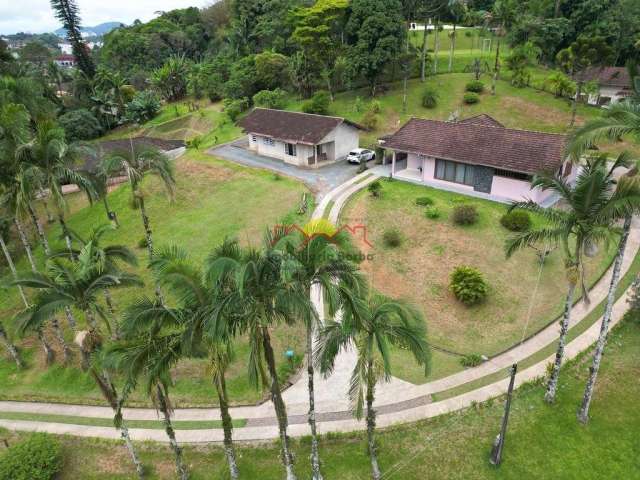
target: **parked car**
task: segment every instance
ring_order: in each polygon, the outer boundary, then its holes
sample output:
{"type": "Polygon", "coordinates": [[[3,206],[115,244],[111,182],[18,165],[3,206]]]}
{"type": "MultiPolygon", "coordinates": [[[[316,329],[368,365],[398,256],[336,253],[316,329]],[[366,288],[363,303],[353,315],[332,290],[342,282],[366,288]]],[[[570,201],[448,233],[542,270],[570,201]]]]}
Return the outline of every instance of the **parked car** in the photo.
{"type": "Polygon", "coordinates": [[[375,159],[375,152],[371,150],[359,148],[350,151],[346,158],[349,163],[356,164],[360,164],[375,159]]]}

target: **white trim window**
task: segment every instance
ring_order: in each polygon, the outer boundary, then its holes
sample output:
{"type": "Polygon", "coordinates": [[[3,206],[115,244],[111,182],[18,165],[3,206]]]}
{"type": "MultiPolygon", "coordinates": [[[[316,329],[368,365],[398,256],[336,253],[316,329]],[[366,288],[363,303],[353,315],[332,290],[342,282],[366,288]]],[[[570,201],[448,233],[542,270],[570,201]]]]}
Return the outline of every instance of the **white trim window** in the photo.
{"type": "Polygon", "coordinates": [[[275,145],[275,141],[273,138],[269,137],[264,137],[263,139],[263,143],[266,145],[270,146],[274,146],[275,145]]]}
{"type": "Polygon", "coordinates": [[[291,156],[297,156],[296,148],[296,144],[289,143],[285,143],[284,145],[285,153],[286,155],[291,156]]]}
{"type": "Polygon", "coordinates": [[[252,135],[251,138],[253,143],[257,143],[258,139],[259,138],[255,135],[252,135]]]}

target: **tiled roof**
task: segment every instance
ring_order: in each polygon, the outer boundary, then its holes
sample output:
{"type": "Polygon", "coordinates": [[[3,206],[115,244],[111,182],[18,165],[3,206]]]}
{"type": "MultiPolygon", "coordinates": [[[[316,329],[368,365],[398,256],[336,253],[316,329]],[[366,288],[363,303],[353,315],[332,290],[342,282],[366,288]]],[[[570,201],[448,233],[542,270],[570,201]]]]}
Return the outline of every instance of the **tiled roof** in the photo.
{"type": "Polygon", "coordinates": [[[622,88],[631,88],[632,85],[628,70],[624,67],[590,67],[584,71],[584,77],[585,81],[597,81],[600,86],[608,86],[622,88]]]}
{"type": "Polygon", "coordinates": [[[421,154],[429,156],[530,174],[557,169],[562,162],[566,139],[565,135],[529,131],[490,126],[484,124],[464,122],[455,123],[424,119],[412,118],[394,134],[384,142],[384,147],[400,151],[421,154]]]}
{"type": "Polygon", "coordinates": [[[329,133],[339,125],[343,123],[362,129],[359,125],[340,117],[329,116],[262,108],[256,108],[237,123],[246,131],[244,132],[272,137],[276,139],[307,144],[317,144],[329,133]]]}
{"type": "Polygon", "coordinates": [[[504,127],[504,125],[489,115],[485,114],[480,114],[475,116],[469,117],[458,122],[464,124],[473,124],[489,126],[494,127],[504,127]]]}

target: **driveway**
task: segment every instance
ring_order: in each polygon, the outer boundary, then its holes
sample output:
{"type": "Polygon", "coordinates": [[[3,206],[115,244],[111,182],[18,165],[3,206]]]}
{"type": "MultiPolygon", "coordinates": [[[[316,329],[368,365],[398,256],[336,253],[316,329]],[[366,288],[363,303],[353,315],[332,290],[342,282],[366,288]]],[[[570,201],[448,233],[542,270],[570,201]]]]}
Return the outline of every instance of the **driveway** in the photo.
{"type": "Polygon", "coordinates": [[[245,137],[236,141],[210,149],[206,153],[250,167],[268,169],[300,180],[307,184],[317,195],[319,200],[328,192],[356,175],[358,166],[349,164],[345,161],[335,163],[316,169],[306,169],[287,164],[280,160],[259,155],[247,149],[248,142],[245,137]]]}

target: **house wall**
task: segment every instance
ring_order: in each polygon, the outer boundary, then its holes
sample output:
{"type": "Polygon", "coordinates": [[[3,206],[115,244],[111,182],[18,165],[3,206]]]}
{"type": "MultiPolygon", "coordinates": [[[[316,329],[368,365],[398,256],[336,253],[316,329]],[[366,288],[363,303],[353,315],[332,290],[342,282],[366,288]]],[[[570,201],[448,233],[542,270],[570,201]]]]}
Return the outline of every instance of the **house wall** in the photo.
{"type": "Polygon", "coordinates": [[[250,149],[261,155],[282,160],[287,163],[295,165],[306,165],[308,156],[313,155],[313,146],[302,144],[296,144],[296,156],[290,156],[285,153],[285,142],[279,140],[275,140],[273,145],[269,145],[265,143],[265,137],[259,135],[249,134],[248,136],[250,149]]]}
{"type": "Polygon", "coordinates": [[[589,95],[588,99],[588,103],[592,105],[598,105],[600,97],[608,97],[611,99],[610,103],[616,103],[625,99],[626,97],[617,95],[623,89],[619,87],[614,87],[600,86],[599,89],[599,93],[595,95],[589,95]]]}
{"type": "Polygon", "coordinates": [[[353,149],[358,148],[359,144],[359,130],[353,126],[343,123],[342,123],[322,139],[319,143],[335,142],[334,151],[334,160],[342,160],[353,149]]]}

